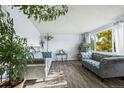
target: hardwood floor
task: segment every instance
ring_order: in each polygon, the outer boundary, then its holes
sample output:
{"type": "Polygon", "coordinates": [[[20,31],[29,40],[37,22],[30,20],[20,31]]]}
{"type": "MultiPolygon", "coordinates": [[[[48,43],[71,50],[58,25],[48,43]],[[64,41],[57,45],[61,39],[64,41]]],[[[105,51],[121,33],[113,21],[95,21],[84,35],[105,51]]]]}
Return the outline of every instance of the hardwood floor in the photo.
{"type": "Polygon", "coordinates": [[[107,87],[114,88],[123,88],[124,86],[124,80],[120,79],[122,78],[118,78],[104,79],[106,80],[102,82],[100,78],[98,77],[92,72],[88,70],[84,67],[82,67],[82,64],[78,61],[67,61],[65,62],[53,62],[52,66],[51,67],[50,71],[63,71],[64,73],[64,77],[66,80],[68,84],[67,83],[69,89],[70,88],[109,88],[107,87]]]}

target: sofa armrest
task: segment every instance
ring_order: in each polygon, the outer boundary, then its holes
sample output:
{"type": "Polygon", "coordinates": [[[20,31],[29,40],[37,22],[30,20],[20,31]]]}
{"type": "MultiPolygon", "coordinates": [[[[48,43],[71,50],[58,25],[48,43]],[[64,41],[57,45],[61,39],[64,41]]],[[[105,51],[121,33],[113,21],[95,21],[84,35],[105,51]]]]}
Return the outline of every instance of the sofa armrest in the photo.
{"type": "Polygon", "coordinates": [[[120,63],[124,63],[124,57],[109,57],[101,59],[101,62],[105,64],[105,63],[109,64],[120,63]]]}
{"type": "Polygon", "coordinates": [[[109,58],[104,58],[101,60],[99,72],[100,76],[103,78],[113,77],[124,76],[124,72],[123,74],[124,70],[124,57],[107,57],[109,58]]]}
{"type": "Polygon", "coordinates": [[[105,70],[113,68],[115,66],[117,66],[117,64],[124,64],[124,57],[108,57],[101,59],[100,68],[100,69],[104,70],[103,69],[105,70]]]}

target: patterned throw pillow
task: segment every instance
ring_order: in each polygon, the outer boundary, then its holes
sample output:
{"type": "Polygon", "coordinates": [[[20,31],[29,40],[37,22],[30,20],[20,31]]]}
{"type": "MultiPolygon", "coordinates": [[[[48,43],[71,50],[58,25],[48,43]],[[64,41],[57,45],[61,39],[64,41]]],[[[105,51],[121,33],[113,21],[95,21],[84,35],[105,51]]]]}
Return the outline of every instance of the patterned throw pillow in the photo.
{"type": "Polygon", "coordinates": [[[91,57],[91,52],[81,52],[82,59],[90,59],[91,57]]]}

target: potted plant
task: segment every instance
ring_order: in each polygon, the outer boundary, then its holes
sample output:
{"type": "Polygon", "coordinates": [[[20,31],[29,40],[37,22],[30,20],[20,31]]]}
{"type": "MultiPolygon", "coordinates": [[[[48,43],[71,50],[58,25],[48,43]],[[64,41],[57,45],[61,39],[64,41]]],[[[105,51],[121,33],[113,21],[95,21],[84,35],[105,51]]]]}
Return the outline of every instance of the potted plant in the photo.
{"type": "Polygon", "coordinates": [[[46,39],[47,47],[47,53],[48,51],[49,45],[49,41],[53,39],[54,37],[51,35],[47,33],[44,37],[45,41],[46,39]]]}
{"type": "Polygon", "coordinates": [[[49,41],[53,39],[54,37],[51,35],[47,33],[44,37],[43,35],[43,39],[42,36],[40,42],[41,48],[45,49],[44,48],[45,40],[47,44],[46,43],[47,48],[46,51],[48,52],[49,45],[49,41]]]}
{"type": "Polygon", "coordinates": [[[59,50],[60,55],[61,54],[65,54],[65,52],[62,48],[61,50],[59,50]]]}
{"type": "Polygon", "coordinates": [[[6,71],[6,75],[8,79],[7,78],[6,82],[0,84],[1,87],[13,87],[17,85],[23,81],[24,79],[24,73],[26,69],[27,65],[27,63],[28,61],[33,59],[33,55],[32,55],[27,47],[27,42],[26,38],[21,38],[20,36],[16,35],[16,33],[13,27],[13,19],[11,18],[9,13],[2,10],[1,6],[0,9],[0,72],[1,78],[2,80],[2,76],[6,71]]]}

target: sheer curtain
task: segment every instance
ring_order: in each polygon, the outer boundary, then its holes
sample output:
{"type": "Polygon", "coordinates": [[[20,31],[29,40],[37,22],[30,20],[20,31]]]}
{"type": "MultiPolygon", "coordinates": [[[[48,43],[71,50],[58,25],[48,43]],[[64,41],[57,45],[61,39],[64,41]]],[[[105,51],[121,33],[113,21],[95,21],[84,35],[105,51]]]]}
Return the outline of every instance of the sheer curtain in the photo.
{"type": "Polygon", "coordinates": [[[115,45],[116,50],[117,54],[124,54],[124,21],[119,21],[115,23],[114,22],[113,29],[114,33],[115,45]]]}

